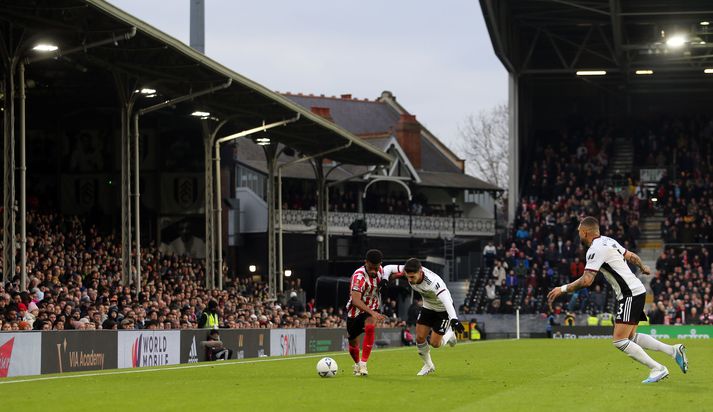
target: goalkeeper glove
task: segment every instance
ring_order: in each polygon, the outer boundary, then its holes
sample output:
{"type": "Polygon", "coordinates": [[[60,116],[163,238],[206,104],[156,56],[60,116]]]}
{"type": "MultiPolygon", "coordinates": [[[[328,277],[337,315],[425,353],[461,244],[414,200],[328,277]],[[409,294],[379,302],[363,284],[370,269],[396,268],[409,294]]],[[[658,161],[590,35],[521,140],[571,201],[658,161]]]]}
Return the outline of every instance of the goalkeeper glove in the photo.
{"type": "Polygon", "coordinates": [[[461,334],[465,332],[465,328],[459,320],[454,318],[450,320],[450,324],[452,329],[456,332],[461,334]]]}

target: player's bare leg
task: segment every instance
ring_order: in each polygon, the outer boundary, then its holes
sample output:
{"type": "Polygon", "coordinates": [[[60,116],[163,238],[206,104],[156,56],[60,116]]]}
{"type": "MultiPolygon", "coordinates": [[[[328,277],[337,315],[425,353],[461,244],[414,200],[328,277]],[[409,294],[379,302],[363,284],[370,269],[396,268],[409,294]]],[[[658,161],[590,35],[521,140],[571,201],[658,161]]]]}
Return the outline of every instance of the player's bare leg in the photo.
{"type": "Polygon", "coordinates": [[[633,359],[648,367],[650,371],[649,377],[641,383],[652,383],[657,382],[667,377],[669,373],[665,367],[654,360],[645,352],[641,346],[628,338],[633,335],[637,325],[631,325],[622,323],[618,323],[614,325],[613,340],[613,345],[633,359]]]}
{"type": "Polygon", "coordinates": [[[683,344],[669,345],[659,341],[652,336],[647,334],[637,333],[635,328],[629,338],[630,340],[636,343],[644,349],[660,351],[667,354],[674,359],[683,373],[687,373],[688,367],[687,355],[685,346],[683,344]]]}
{"type": "MultiPolygon", "coordinates": [[[[426,338],[431,331],[431,327],[417,323],[416,328],[416,344],[419,356],[423,359],[424,365],[417,375],[422,376],[426,375],[435,371],[435,367],[431,359],[430,352],[430,348],[429,344],[426,340],[426,338]]],[[[437,339],[439,339],[439,345],[440,343],[440,334],[437,339]]]]}
{"type": "Polygon", "coordinates": [[[440,335],[435,332],[436,331],[431,331],[430,338],[430,345],[435,348],[438,348],[442,346],[445,342],[444,338],[443,340],[444,335],[440,335]]]}

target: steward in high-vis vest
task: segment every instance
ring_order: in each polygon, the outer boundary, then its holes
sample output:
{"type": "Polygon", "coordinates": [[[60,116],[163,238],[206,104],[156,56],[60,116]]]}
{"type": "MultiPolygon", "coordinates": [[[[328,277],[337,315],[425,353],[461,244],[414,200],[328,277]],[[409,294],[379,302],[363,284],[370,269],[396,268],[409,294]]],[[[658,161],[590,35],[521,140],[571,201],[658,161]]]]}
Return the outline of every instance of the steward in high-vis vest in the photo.
{"type": "Polygon", "coordinates": [[[218,329],[219,327],[219,320],[217,311],[218,305],[217,301],[213,300],[208,302],[208,306],[204,311],[199,320],[198,324],[199,328],[218,329]]]}
{"type": "Polygon", "coordinates": [[[481,340],[482,338],[481,332],[479,327],[477,323],[477,321],[471,321],[469,327],[469,339],[472,340],[481,340]]]}
{"type": "Polygon", "coordinates": [[[610,313],[604,313],[599,315],[600,319],[600,326],[613,326],[613,319],[610,313]]]}

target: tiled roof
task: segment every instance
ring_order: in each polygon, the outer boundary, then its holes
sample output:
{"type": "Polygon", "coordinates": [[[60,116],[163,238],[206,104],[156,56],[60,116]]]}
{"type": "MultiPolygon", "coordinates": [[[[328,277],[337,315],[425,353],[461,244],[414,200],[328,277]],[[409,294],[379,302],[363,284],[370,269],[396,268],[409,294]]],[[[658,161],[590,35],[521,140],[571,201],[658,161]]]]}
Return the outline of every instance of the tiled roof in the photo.
{"type": "Polygon", "coordinates": [[[399,119],[399,113],[387,104],[376,101],[367,101],[355,99],[347,99],[289,94],[284,94],[287,98],[309,110],[313,107],[320,107],[329,108],[334,122],[349,131],[357,135],[376,134],[394,131],[399,119]]]}

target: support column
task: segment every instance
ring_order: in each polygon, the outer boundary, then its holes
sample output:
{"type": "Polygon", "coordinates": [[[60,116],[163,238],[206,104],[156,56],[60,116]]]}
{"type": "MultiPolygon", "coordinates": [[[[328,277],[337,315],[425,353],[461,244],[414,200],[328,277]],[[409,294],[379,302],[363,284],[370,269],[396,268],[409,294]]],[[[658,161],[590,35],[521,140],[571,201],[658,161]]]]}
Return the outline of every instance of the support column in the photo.
{"type": "Polygon", "coordinates": [[[319,157],[312,160],[315,173],[317,217],[317,228],[316,232],[317,240],[317,261],[320,262],[326,260],[327,251],[325,247],[326,241],[326,223],[325,219],[326,215],[325,211],[326,207],[325,206],[326,198],[325,194],[326,186],[326,180],[323,165],[323,157],[319,157]],[[322,240],[320,243],[319,239],[321,235],[322,240]]]}
{"type": "Polygon", "coordinates": [[[131,222],[131,212],[130,191],[131,187],[130,174],[130,132],[129,121],[131,117],[133,103],[125,101],[122,105],[121,122],[121,223],[121,245],[122,283],[125,287],[131,283],[131,247],[132,243],[131,222]]]}
{"type": "Polygon", "coordinates": [[[15,268],[15,215],[14,211],[15,201],[15,162],[14,97],[14,59],[9,58],[6,62],[3,82],[4,102],[4,143],[3,186],[4,190],[3,197],[3,277],[4,282],[10,282],[14,276],[15,268]]]}
{"type": "Polygon", "coordinates": [[[276,201],[275,184],[276,183],[277,153],[277,145],[273,144],[272,145],[263,146],[266,156],[268,173],[267,188],[268,223],[267,227],[268,247],[268,264],[267,269],[269,292],[270,298],[276,298],[277,274],[276,231],[275,233],[277,213],[275,205],[276,201]]]}
{"type": "Polygon", "coordinates": [[[18,64],[19,120],[19,136],[20,152],[19,156],[20,184],[20,202],[19,206],[20,224],[20,248],[21,270],[21,276],[20,287],[22,291],[26,291],[28,279],[27,272],[27,263],[26,246],[27,242],[26,227],[26,131],[25,127],[26,121],[25,104],[26,100],[25,85],[25,67],[23,63],[18,64]]]}
{"type": "Polygon", "coordinates": [[[519,98],[519,82],[516,74],[509,73],[509,129],[509,170],[508,205],[508,222],[512,223],[514,221],[519,201],[520,190],[519,173],[519,98]]]}
{"type": "Polygon", "coordinates": [[[139,114],[133,114],[133,130],[132,137],[133,149],[131,159],[133,174],[133,191],[134,223],[135,257],[135,282],[137,290],[137,295],[141,291],[141,273],[140,228],[140,162],[139,153],[140,143],[139,120],[139,114]]]}
{"type": "Polygon", "coordinates": [[[215,203],[216,195],[213,184],[213,163],[215,160],[212,155],[214,143],[213,135],[208,129],[206,122],[203,122],[204,140],[204,157],[205,167],[204,171],[205,195],[205,212],[206,238],[205,264],[206,274],[205,281],[206,289],[211,289],[213,286],[213,279],[215,279],[215,249],[214,245],[215,239],[215,226],[214,226],[216,210],[215,203]]]}

